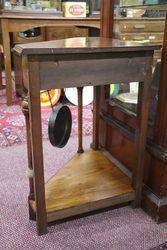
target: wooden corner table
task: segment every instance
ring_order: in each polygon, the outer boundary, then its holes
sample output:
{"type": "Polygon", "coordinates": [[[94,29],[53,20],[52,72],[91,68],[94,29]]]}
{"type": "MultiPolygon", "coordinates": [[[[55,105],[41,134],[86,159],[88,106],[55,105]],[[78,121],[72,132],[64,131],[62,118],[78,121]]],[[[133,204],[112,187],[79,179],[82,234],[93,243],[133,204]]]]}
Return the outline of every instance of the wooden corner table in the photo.
{"type": "MultiPolygon", "coordinates": [[[[48,223],[61,219],[127,202],[133,201],[136,207],[140,206],[141,198],[143,171],[143,163],[145,147],[148,113],[150,101],[150,87],[152,72],[152,63],[154,50],[160,49],[160,45],[140,44],[122,41],[106,38],[83,38],[83,44],[77,44],[77,40],[75,38],[61,40],[21,45],[17,45],[14,49],[14,55],[21,59],[23,67],[23,74],[24,86],[28,91],[28,113],[24,104],[22,109],[26,114],[28,152],[30,174],[30,186],[29,205],[30,219],[35,219],[37,223],[38,235],[46,233],[48,223]],[[43,154],[42,144],[41,121],[40,96],[40,90],[54,88],[59,88],[76,87],[80,88],[89,85],[94,85],[93,120],[93,141],[90,149],[81,154],[76,153],[73,159],[66,164],[62,169],[45,184],[44,179],[43,154]],[[108,158],[99,145],[99,126],[100,86],[108,84],[112,82],[126,83],[139,80],[139,91],[138,110],[136,134],[136,159],[132,182],[125,174],[121,172],[113,162],[108,158]]],[[[79,107],[79,130],[81,133],[82,120],[81,104],[79,107]]],[[[79,146],[82,146],[82,133],[79,134],[79,146]]]]}

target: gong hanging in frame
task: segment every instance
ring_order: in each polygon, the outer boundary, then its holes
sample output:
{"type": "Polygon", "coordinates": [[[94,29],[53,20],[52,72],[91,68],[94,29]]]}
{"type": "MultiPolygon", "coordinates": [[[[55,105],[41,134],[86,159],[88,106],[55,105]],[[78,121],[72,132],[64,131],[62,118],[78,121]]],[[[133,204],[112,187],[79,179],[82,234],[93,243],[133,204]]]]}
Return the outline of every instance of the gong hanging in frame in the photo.
{"type": "Polygon", "coordinates": [[[71,133],[72,121],[72,117],[71,112],[68,106],[61,106],[57,107],[56,107],[53,109],[49,119],[49,122],[48,131],[50,143],[55,147],[62,148],[66,145],[69,139],[71,133]]]}

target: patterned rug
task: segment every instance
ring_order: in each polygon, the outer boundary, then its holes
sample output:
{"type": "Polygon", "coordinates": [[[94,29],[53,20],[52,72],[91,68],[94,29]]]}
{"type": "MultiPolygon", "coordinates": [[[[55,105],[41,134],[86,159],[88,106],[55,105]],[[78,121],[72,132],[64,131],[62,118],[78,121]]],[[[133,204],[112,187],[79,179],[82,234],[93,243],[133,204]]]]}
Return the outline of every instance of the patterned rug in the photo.
{"type": "Polygon", "coordinates": [[[162,244],[157,247],[150,249],[153,250],[166,250],[167,248],[167,242],[163,244],[162,244]]]}
{"type": "MultiPolygon", "coordinates": [[[[2,163],[0,169],[0,250],[63,250],[148,250],[163,243],[167,240],[167,223],[163,223],[158,225],[146,214],[140,209],[132,209],[130,206],[101,213],[87,217],[48,227],[48,234],[43,236],[37,236],[35,222],[29,221],[28,214],[27,198],[28,194],[28,179],[26,175],[27,165],[27,160],[26,145],[24,144],[6,148],[1,148],[0,153],[0,158],[2,163]]],[[[68,161],[77,150],[77,145],[76,138],[72,137],[64,149],[53,148],[48,141],[44,141],[44,148],[45,178],[46,180],[61,168],[62,165],[68,161]]],[[[84,148],[89,147],[92,137],[84,136],[84,148]]]]}
{"type": "MultiPolygon", "coordinates": [[[[13,93],[14,101],[12,106],[8,106],[6,105],[6,101],[5,90],[0,90],[0,147],[4,147],[21,144],[26,141],[25,122],[24,115],[23,115],[20,107],[21,99],[17,98],[13,93]]],[[[83,107],[83,135],[91,135],[92,133],[92,105],[88,105],[88,106],[83,107]]],[[[42,125],[43,139],[48,139],[48,122],[51,112],[51,108],[42,108],[42,125]]],[[[75,106],[69,105],[70,108],[72,113],[72,118],[73,122],[72,127],[72,131],[71,135],[72,137],[77,135],[77,107],[75,106]]]]}

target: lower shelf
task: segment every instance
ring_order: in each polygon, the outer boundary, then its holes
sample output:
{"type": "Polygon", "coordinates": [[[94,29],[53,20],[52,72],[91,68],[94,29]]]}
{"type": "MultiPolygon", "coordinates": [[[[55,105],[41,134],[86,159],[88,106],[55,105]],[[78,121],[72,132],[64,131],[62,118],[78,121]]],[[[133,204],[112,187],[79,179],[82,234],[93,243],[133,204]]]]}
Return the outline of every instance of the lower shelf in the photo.
{"type": "Polygon", "coordinates": [[[131,182],[129,178],[122,173],[102,152],[98,151],[89,150],[81,154],[76,154],[65,166],[60,169],[58,173],[51,178],[45,185],[46,195],[47,222],[50,222],[81,214],[127,202],[134,200],[134,191],[131,186],[131,182]]]}

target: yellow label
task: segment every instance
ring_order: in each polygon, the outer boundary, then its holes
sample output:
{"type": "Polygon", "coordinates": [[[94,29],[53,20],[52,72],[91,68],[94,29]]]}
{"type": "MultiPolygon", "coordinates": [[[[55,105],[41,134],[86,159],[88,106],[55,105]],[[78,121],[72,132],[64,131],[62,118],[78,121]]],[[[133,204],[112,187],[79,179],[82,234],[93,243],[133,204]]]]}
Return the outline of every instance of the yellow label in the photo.
{"type": "Polygon", "coordinates": [[[78,37],[73,39],[65,39],[64,42],[65,47],[69,48],[68,47],[83,48],[86,46],[86,38],[84,37],[78,37]]]}
{"type": "Polygon", "coordinates": [[[63,3],[63,13],[65,17],[86,17],[86,2],[65,2],[67,3],[63,3]]]}
{"type": "Polygon", "coordinates": [[[44,8],[50,8],[50,2],[48,1],[37,1],[38,5],[39,4],[44,8]]]}

